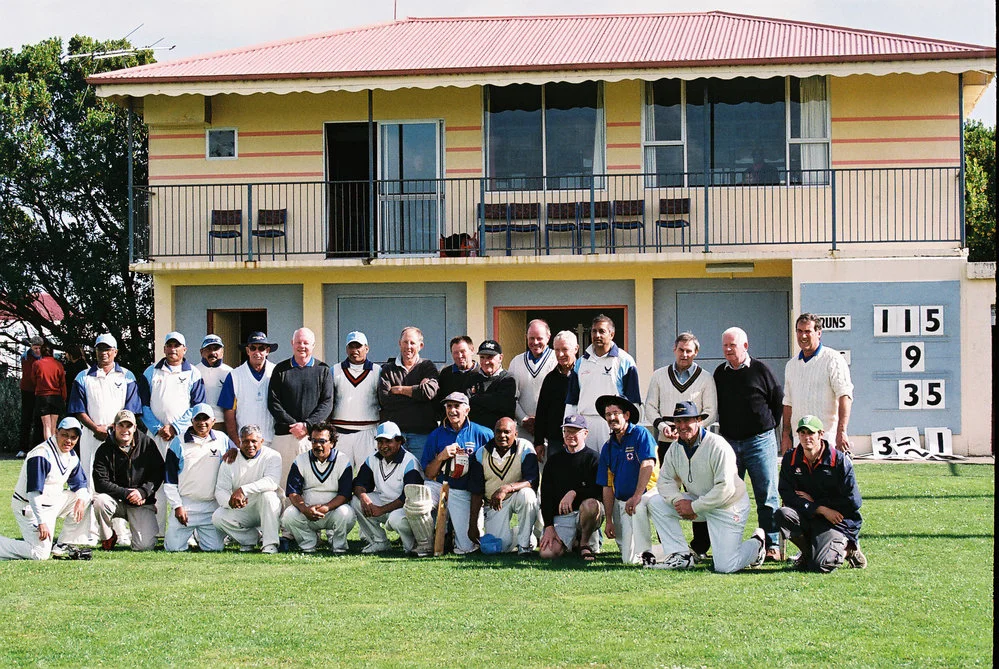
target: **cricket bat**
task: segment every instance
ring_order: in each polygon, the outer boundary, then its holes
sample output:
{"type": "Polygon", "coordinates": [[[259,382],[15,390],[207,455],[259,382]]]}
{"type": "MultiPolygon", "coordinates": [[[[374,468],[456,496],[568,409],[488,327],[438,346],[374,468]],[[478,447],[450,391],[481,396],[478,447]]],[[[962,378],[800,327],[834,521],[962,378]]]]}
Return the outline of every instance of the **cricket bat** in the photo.
{"type": "Polygon", "coordinates": [[[438,504],[436,524],[434,544],[434,556],[437,557],[444,553],[445,538],[448,520],[447,503],[449,492],[449,484],[445,481],[442,485],[440,499],[438,504]]]}

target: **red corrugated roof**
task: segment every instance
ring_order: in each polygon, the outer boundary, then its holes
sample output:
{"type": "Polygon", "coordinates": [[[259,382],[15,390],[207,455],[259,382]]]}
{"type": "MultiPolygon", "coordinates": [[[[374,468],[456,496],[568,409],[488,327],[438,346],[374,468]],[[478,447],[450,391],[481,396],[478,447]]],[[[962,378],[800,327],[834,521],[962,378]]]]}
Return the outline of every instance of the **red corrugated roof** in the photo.
{"type": "Polygon", "coordinates": [[[772,63],[801,63],[995,57],[996,48],[808,23],[719,12],[674,14],[445,18],[416,18],[297,38],[96,75],[88,80],[94,84],[348,77],[380,75],[445,74],[503,71],[536,71],[772,63]]]}

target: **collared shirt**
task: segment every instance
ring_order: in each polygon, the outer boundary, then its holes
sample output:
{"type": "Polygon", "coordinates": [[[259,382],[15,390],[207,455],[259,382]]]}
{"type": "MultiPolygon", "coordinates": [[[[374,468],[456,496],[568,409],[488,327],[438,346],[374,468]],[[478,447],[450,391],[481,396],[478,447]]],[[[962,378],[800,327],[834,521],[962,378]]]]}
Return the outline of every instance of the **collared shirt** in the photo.
{"type": "Polygon", "coordinates": [[[842,514],[844,519],[834,527],[856,542],[862,523],[860,511],[862,500],[850,459],[823,439],[823,449],[815,463],[808,463],[802,446],[798,444],[783,456],[779,474],[778,490],[783,504],[794,509],[805,518],[815,518],[818,506],[825,506],[842,514]],[[800,491],[805,492],[814,500],[810,502],[796,493],[800,491]]]}
{"type": "Polygon", "coordinates": [[[675,362],[673,365],[674,376],[679,383],[685,383],[692,375],[698,366],[697,363],[692,363],[686,370],[680,370],[675,362]]]}
{"type": "MultiPolygon", "coordinates": [[[[466,419],[461,428],[457,432],[447,422],[434,430],[428,435],[420,464],[424,472],[429,464],[450,444],[457,444],[469,455],[469,469],[470,469],[475,453],[493,438],[494,434],[492,430],[466,419]]],[[[451,488],[459,490],[468,490],[470,476],[466,474],[460,477],[446,476],[442,467],[436,478],[437,482],[447,481],[451,488]]]]}
{"type": "MultiPolygon", "coordinates": [[[[599,457],[596,484],[603,486],[612,485],[615,498],[623,501],[628,499],[635,493],[638,483],[641,466],[644,461],[656,459],[656,445],[647,429],[630,422],[621,440],[612,433],[609,439],[602,447],[599,457]]],[[[656,474],[654,470],[646,490],[651,490],[656,484],[656,474]]]]}
{"type": "Polygon", "coordinates": [[[362,488],[374,505],[383,506],[396,501],[405,502],[405,486],[412,484],[421,485],[424,479],[420,469],[420,465],[416,458],[403,447],[392,458],[387,459],[377,452],[369,456],[360,467],[354,479],[354,488],[362,488]]]}
{"type": "Polygon", "coordinates": [[[818,346],[812,354],[808,356],[805,356],[804,351],[799,351],[798,359],[806,363],[813,359],[821,352],[822,348],[821,341],[818,346]]]}
{"type": "Polygon", "coordinates": [[[748,368],[751,363],[751,357],[747,354],[745,360],[740,364],[738,368],[732,366],[728,359],[724,364],[727,369],[739,369],[748,368]]]}

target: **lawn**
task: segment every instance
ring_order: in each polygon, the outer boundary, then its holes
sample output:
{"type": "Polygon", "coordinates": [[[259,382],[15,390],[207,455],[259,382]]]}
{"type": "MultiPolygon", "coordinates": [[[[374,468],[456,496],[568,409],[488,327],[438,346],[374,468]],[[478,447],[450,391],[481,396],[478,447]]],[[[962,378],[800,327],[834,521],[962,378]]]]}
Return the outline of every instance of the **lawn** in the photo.
{"type": "MultiPolygon", "coordinates": [[[[212,664],[278,666],[574,666],[627,667],[992,666],[995,467],[982,465],[885,464],[863,463],[855,468],[865,498],[862,543],[871,565],[867,570],[842,569],[831,575],[802,574],[774,565],[734,575],[717,575],[702,567],[686,573],[623,567],[612,542],[592,566],[570,558],[553,565],[534,559],[453,556],[418,561],[401,557],[274,555],[129,553],[96,551],[92,562],[0,562],[0,609],[3,613],[0,666],[208,666],[212,664]]],[[[0,491],[12,491],[20,463],[0,460],[0,491]]],[[[18,534],[10,512],[0,512],[0,534],[18,534]]]]}

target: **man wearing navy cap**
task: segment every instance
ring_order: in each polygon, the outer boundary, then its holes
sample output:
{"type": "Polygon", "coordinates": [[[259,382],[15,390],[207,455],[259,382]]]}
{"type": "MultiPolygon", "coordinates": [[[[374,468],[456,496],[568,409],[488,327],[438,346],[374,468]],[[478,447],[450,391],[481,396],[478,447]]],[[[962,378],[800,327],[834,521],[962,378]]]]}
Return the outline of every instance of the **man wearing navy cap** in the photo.
{"type": "Polygon", "coordinates": [[[472,422],[489,427],[494,426],[499,419],[504,417],[515,418],[518,392],[516,380],[502,366],[503,357],[501,345],[494,340],[484,340],[478,348],[479,370],[469,375],[465,392],[469,399],[470,412],[468,417],[472,422]]]}
{"type": "MultiPolygon", "coordinates": [[[[191,424],[192,408],[205,400],[205,387],[199,370],[184,359],[187,351],[185,336],[175,331],[164,336],[163,359],[147,367],[139,382],[139,389],[142,402],[142,418],[149,435],[155,442],[162,460],[169,444],[178,434],[183,434],[191,424]]],[[[163,501],[157,508],[158,534],[162,536],[165,530],[167,504],[163,501]]]]}
{"type": "MultiPolygon", "coordinates": [[[[0,536],[0,560],[25,559],[46,560],[53,553],[53,536],[58,518],[65,518],[59,541],[72,544],[80,543],[80,539],[86,535],[91,497],[86,478],[74,449],[82,432],[82,426],[76,418],[68,417],[59,421],[56,434],[27,452],[14,490],[11,505],[23,539],[17,540],[0,536]]],[[[83,554],[74,549],[66,549],[65,554],[76,559],[89,556],[89,551],[83,554]]]]}
{"type": "Polygon", "coordinates": [[[248,360],[230,372],[224,381],[219,398],[219,403],[224,415],[226,433],[234,443],[239,443],[239,430],[243,425],[258,425],[265,446],[269,446],[274,439],[274,419],[267,406],[269,385],[275,364],[268,360],[268,355],[278,349],[278,344],[270,340],[265,333],[258,331],[251,333],[244,345],[248,360]]]}
{"type": "Polygon", "coordinates": [[[540,543],[540,557],[548,559],[560,557],[568,551],[577,551],[585,561],[592,562],[601,545],[600,526],[604,519],[601,486],[597,485],[598,455],[591,449],[586,448],[587,422],[583,416],[573,414],[563,420],[561,441],[566,448],[552,451],[547,462],[541,488],[541,511],[545,528],[540,543]]]}
{"type": "Polygon", "coordinates": [[[366,335],[358,330],[347,334],[345,345],[347,357],[333,368],[334,404],[331,422],[339,433],[336,449],[350,459],[354,473],[359,471],[361,464],[376,451],[375,432],[378,423],[380,408],[378,397],[378,389],[381,366],[368,360],[369,347],[366,335]]]}
{"type": "Polygon", "coordinates": [[[200,348],[201,360],[196,366],[201,374],[205,389],[205,402],[213,407],[215,420],[221,424],[224,420],[223,410],[219,405],[219,397],[225,380],[233,368],[224,362],[224,344],[222,338],[215,334],[208,334],[203,340],[200,348]]]}
{"type": "Polygon", "coordinates": [[[766,555],[764,530],[758,527],[750,539],[743,541],[742,537],[750,509],[746,487],[738,472],[735,453],[725,439],[704,429],[702,425],[705,416],[692,401],[678,402],[671,416],[663,416],[675,425],[677,440],[666,453],[659,477],[658,494],[649,503],[649,511],[661,539],[665,559],[659,563],[650,552],[642,555],[646,567],[670,569],[684,569],[694,567],[698,558],[689,548],[679,521],[706,521],[712,545],[714,572],[732,573],[749,566],[761,566],[766,555]]]}

